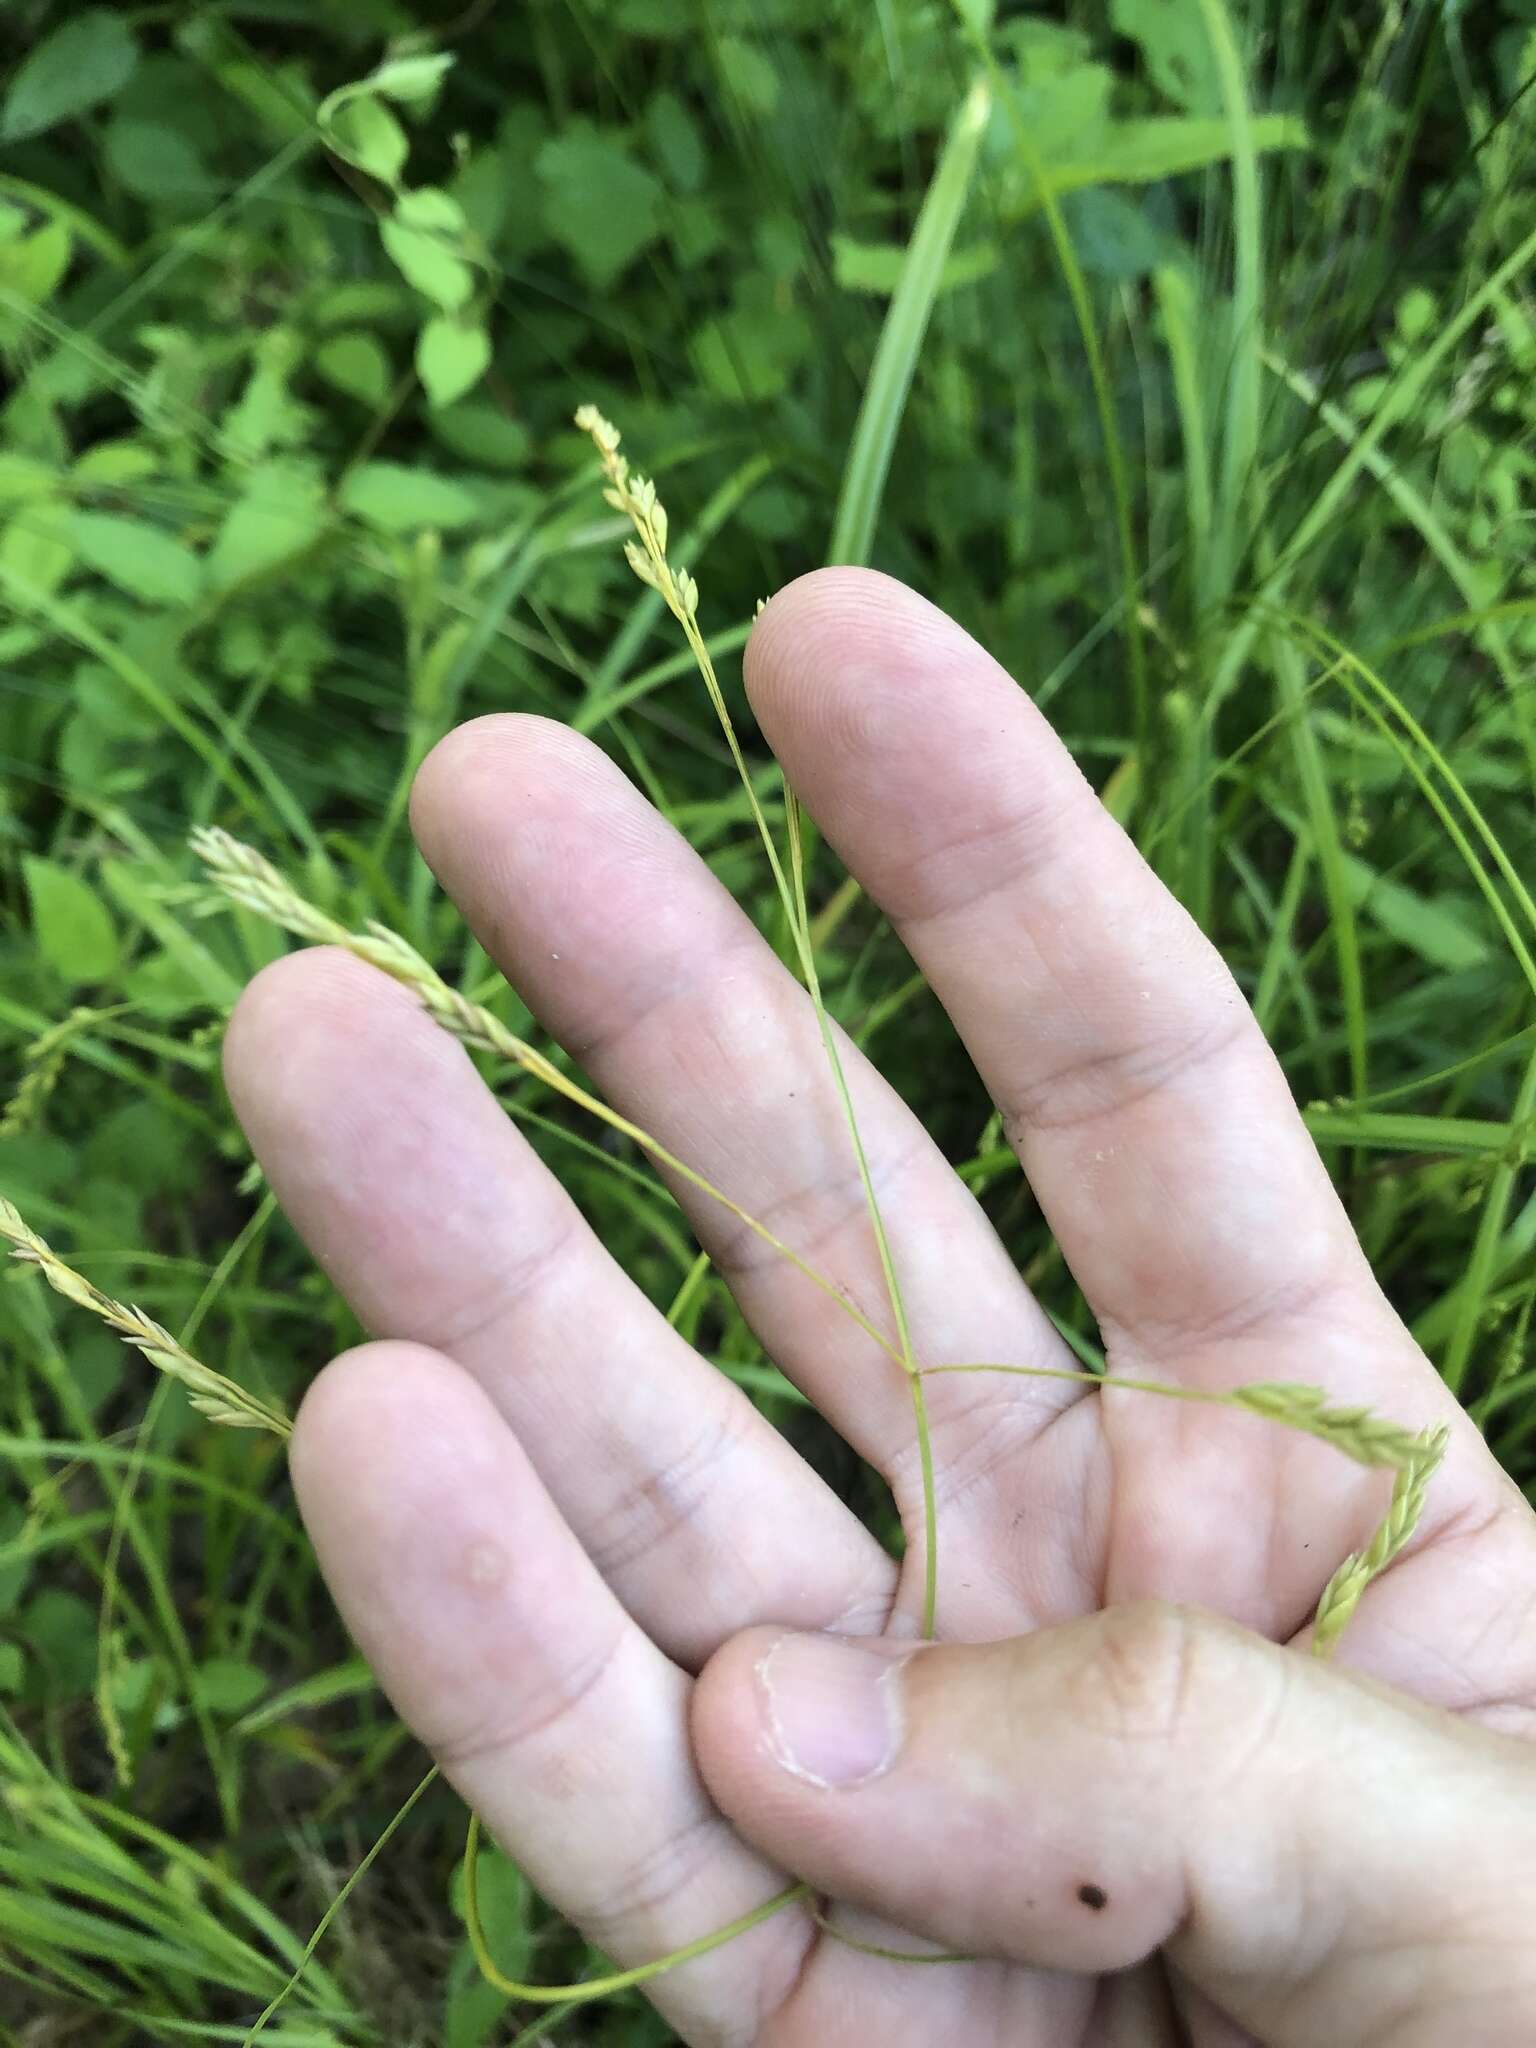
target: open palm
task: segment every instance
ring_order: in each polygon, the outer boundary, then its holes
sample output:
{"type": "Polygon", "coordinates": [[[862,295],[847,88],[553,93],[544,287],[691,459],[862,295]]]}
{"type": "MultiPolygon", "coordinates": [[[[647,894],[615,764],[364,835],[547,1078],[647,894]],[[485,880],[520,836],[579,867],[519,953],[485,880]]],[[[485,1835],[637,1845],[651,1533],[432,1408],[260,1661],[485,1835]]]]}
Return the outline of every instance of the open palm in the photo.
{"type": "MultiPolygon", "coordinates": [[[[922,1594],[922,1494],[905,1376],[850,1316],[708,1198],[678,1187],[694,1227],[772,1357],[895,1491],[911,1541],[899,1567],[732,1384],[693,1353],[618,1268],[454,1045],[398,987],[348,956],[315,951],[268,968],[241,1003],[227,1051],[234,1102],[285,1207],[380,1343],[329,1367],[303,1406],[293,1456],[305,1515],[346,1618],[400,1710],[541,1890],[624,1963],[660,1955],[747,1911],[786,1883],[706,1793],[690,1730],[691,1673],[748,1626],[915,1634],[922,1594]]],[[[1536,1648],[1522,1627],[1536,1581],[1532,1519],[1380,1294],[1260,1033],[1226,970],[1101,807],[1027,696],[949,620],[887,578],[826,570],[780,593],[757,626],[746,663],[753,704],[794,788],[902,937],[957,1025],[1104,1336],[1111,1371],[1208,1388],[1305,1379],[1413,1425],[1451,1420],[1452,1444],[1412,1550],[1368,1592],[1341,1655],[1395,1686],[1518,1735],[1536,1730],[1536,1648]]],[[[453,733],[422,770],[413,811],[422,850],[512,984],[616,1106],[723,1188],[883,1326],[889,1310],[861,1187],[809,1001],[697,857],[598,750],[546,721],[502,716],[453,733]]],[[[1386,1482],[1324,1446],[1230,1411],[999,1373],[929,1378],[939,1532],[939,1634],[969,1642],[1019,1635],[1147,1596],[1210,1607],[1280,1642],[1303,1632],[1324,1582],[1382,1515],[1386,1482]]],[[[651,1986],[689,2043],[1149,2043],[1246,2039],[1174,1973],[1175,2023],[1152,1971],[1104,1979],[982,1962],[919,1970],[859,1953],[797,1906],[651,1986]]],[[[918,1118],[850,1047],[846,1068],[920,1361],[1073,1365],[1071,1356],[918,1118]]],[[[1082,1711],[1133,1718],[1171,1682],[1176,1628],[1139,1624],[1082,1711]]],[[[866,1941],[912,1944],[864,1918],[844,1922],[866,1941]]]]}

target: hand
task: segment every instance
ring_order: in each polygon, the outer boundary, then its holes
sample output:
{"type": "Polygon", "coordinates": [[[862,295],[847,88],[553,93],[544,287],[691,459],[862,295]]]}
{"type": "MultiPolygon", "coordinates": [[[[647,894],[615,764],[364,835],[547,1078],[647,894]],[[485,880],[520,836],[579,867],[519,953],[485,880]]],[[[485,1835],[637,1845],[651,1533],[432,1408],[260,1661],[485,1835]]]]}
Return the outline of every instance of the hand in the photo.
{"type": "MultiPolygon", "coordinates": [[[[729,1381],[693,1353],[618,1269],[452,1043],[398,987],[341,953],[291,955],[258,977],[229,1034],[228,1083],[272,1186],[378,1341],[331,1364],[305,1399],[292,1450],[301,1507],[344,1615],[398,1707],[538,1887],[622,1963],[657,1957],[746,1912],[799,1874],[841,1902],[832,1924],[863,1942],[912,1950],[925,1937],[993,1959],[926,1968],[860,1953],[795,1906],[650,1987],[686,2042],[717,2044],[1221,2044],[1514,2043],[1536,2039],[1536,1765],[1533,1518],[1378,1292],[1274,1061],[1225,968],[1115,827],[1027,697],[952,622],[884,577],[828,570],[781,592],[755,628],[746,663],[752,702],[793,786],[916,957],[974,1058],[1120,1373],[1206,1388],[1304,1379],[1412,1425],[1449,1421],[1452,1441],[1412,1547],[1365,1595],[1333,1670],[1291,1650],[1333,1568],[1380,1520],[1388,1480],[1256,1418],[1136,1392],[993,1374],[929,1377],[939,1525],[939,1647],[918,1648],[922,1520],[908,1383],[852,1319],[708,1199],[678,1187],[695,1229],[773,1357],[892,1486],[913,1542],[900,1569],[729,1381]]],[[[444,740],[421,772],[412,809],[421,849],[510,981],[619,1108],[762,1219],[879,1323],[886,1296],[811,1005],[706,868],[597,749],[538,718],[481,719],[444,740]]],[[[916,1115],[846,1046],[847,1070],[921,1361],[1073,1362],[916,1115]]]]}

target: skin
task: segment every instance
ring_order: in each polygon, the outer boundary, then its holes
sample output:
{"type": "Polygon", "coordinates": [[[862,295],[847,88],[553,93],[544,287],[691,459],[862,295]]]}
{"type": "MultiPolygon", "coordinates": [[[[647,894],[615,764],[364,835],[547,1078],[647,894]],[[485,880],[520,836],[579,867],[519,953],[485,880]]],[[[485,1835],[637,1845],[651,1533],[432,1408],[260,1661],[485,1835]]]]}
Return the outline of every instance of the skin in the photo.
{"type": "MultiPolygon", "coordinates": [[[[1296,1653],[1322,1585],[1383,1513],[1390,1480],[1257,1419],[1134,1393],[983,1374],[929,1379],[939,1504],[941,1645],[919,1647],[921,1511],[909,1392],[899,1368],[833,1303],[691,1188],[678,1197],[771,1355],[892,1487],[913,1542],[900,1569],[731,1384],[694,1355],[615,1265],[451,1041],[394,985],[349,957],[313,950],[267,968],[240,1003],[226,1053],[233,1101],[285,1209],[378,1339],[329,1365],[305,1398],[291,1453],[302,1509],[342,1613],[399,1709],[538,1887],[623,1965],[654,1958],[743,1913],[799,1875],[836,1900],[834,1925],[883,1946],[963,1948],[985,1959],[924,1969],[859,1953],[796,1907],[650,1987],[685,2042],[774,2048],[960,2041],[1031,2048],[1524,2042],[1536,2037],[1536,1971],[1526,1954],[1536,1897],[1536,1523],[1378,1290],[1271,1054],[1225,967],[1113,824],[1027,695],[946,617],[889,579],[837,569],[788,586],[758,621],[745,661],[752,706],[796,790],[921,965],[1000,1109],[1035,1194],[1100,1323],[1112,1371],[1207,1387],[1300,1378],[1415,1426],[1446,1420],[1453,1438],[1412,1547],[1369,1591],[1331,1667],[1296,1653]]],[[[420,849],[508,979],[612,1102],[762,1218],[883,1326],[889,1310],[809,1002],[696,856],[597,749],[550,722],[507,715],[461,727],[424,764],[412,803],[420,849]]],[[[913,1115],[857,1053],[844,1054],[921,1361],[1072,1362],[975,1205],[913,1115]]]]}

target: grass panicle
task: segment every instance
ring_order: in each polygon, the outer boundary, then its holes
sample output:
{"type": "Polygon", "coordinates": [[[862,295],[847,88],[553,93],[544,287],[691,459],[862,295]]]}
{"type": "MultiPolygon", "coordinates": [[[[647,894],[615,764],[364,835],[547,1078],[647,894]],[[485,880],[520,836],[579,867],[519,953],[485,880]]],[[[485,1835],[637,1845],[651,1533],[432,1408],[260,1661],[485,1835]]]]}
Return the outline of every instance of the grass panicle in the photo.
{"type": "Polygon", "coordinates": [[[1422,1436],[1364,1406],[1340,1406],[1323,1389],[1309,1384],[1286,1382],[1260,1382],[1233,1389],[1228,1397],[1234,1405],[1322,1440],[1363,1466],[1407,1469],[1422,1456],[1422,1436]]]}
{"type": "Polygon", "coordinates": [[[1411,1455],[1398,1468],[1388,1511],[1366,1548],[1346,1559],[1331,1577],[1320,1598],[1314,1619],[1312,1653],[1321,1659],[1331,1655],[1368,1586],[1400,1555],[1420,1522],[1429,1484],[1445,1453],[1450,1433],[1444,1425],[1426,1430],[1416,1438],[1411,1455]]]}
{"type": "Polygon", "coordinates": [[[339,947],[390,975],[413,993],[436,1023],[466,1046],[504,1060],[544,1084],[647,1152],[656,1162],[714,1200],[824,1292],[882,1348],[897,1357],[888,1339],[844,1294],[750,1212],[643,1129],[595,1097],[487,1009],[451,987],[406,939],[374,920],[361,932],[351,930],[306,900],[265,856],[219,828],[198,828],[188,840],[216,888],[232,901],[300,937],[339,947]]]}
{"type": "Polygon", "coordinates": [[[629,517],[638,539],[626,544],[626,556],[640,580],[659,592],[679,621],[724,736],[766,854],[814,1014],[853,1153],[894,1325],[895,1346],[882,1338],[883,1349],[894,1352],[909,1380],[922,1495],[922,1632],[929,1639],[937,1633],[938,1547],[936,1493],[926,1395],[907,1321],[900,1281],[870,1170],[840,1051],[821,987],[806,896],[801,811],[794,792],[785,788],[785,810],[789,834],[788,873],[769,829],[707,646],[697,621],[698,586],[686,571],[672,569],[667,556],[668,521],[651,482],[631,475],[617,428],[589,403],[577,410],[574,423],[594,441],[607,483],[606,500],[629,517]]]}
{"type": "Polygon", "coordinates": [[[13,1259],[37,1269],[54,1292],[94,1314],[166,1376],[186,1386],[192,1406],[208,1420],[228,1427],[267,1430],[285,1439],[291,1434],[291,1424],[283,1411],[256,1398],[233,1381],[198,1361],[163,1327],[137,1308],[109,1297],[68,1264],[25,1221],[11,1201],[0,1196],[0,1238],[11,1243],[13,1259]]]}

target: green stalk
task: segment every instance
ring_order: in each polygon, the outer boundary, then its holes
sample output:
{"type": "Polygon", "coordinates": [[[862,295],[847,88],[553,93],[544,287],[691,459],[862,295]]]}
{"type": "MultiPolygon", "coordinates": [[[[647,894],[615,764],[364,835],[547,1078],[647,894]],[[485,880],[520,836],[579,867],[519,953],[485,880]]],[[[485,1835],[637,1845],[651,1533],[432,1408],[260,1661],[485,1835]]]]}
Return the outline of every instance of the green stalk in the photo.
{"type": "Polygon", "coordinates": [[[827,563],[862,565],[868,562],[897,435],[949,252],[968,196],[980,144],[991,112],[992,92],[986,78],[975,79],[955,116],[919,214],[883,326],[846,461],[827,554],[827,563]]]}
{"type": "Polygon", "coordinates": [[[1012,88],[966,0],[952,0],[963,28],[976,48],[1002,104],[1006,107],[1020,154],[1030,172],[1076,320],[1095,401],[1108,472],[1120,565],[1133,727],[1138,758],[1144,758],[1149,732],[1149,709],[1144,630],[1137,601],[1140,583],[1127,470],[1115,421],[1114,404],[1085,279],[1060,209],[1058,197],[1017,105],[1012,88]]]}

